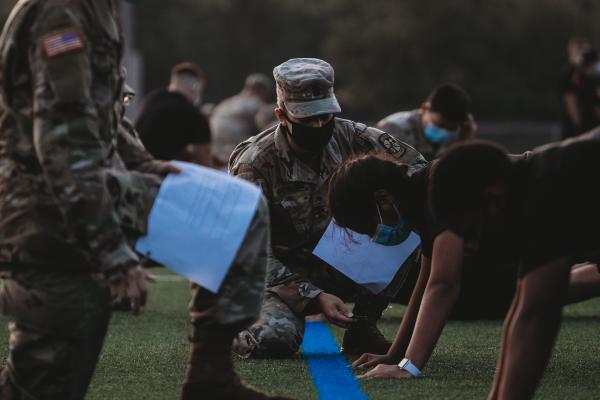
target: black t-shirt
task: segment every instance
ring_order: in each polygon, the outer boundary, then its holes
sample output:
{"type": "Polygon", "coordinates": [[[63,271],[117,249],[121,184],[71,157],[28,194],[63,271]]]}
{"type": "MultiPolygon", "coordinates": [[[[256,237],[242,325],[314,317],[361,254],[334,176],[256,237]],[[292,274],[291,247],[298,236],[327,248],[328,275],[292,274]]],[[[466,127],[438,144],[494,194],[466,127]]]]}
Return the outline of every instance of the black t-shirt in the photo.
{"type": "MultiPolygon", "coordinates": [[[[565,141],[543,146],[518,156],[511,156],[513,167],[509,188],[506,224],[503,230],[493,236],[483,235],[479,244],[479,258],[491,257],[508,264],[520,263],[522,275],[542,264],[561,257],[573,257],[573,262],[600,261],[600,191],[597,187],[600,177],[600,127],[591,132],[565,141]]],[[[421,237],[423,255],[431,258],[433,239],[446,228],[434,219],[427,205],[427,195],[432,164],[414,173],[409,180],[411,194],[401,206],[400,213],[412,224],[413,228],[421,237]]]]}
{"type": "Polygon", "coordinates": [[[538,148],[514,162],[509,199],[510,233],[506,236],[511,238],[507,245],[511,247],[521,261],[524,273],[535,267],[560,257],[572,256],[576,262],[597,260],[600,250],[600,192],[597,187],[600,179],[600,128],[578,137],[538,148]]]}
{"type": "Polygon", "coordinates": [[[135,126],[143,143],[150,153],[157,159],[167,160],[176,159],[187,144],[210,143],[210,130],[207,118],[182,95],[178,93],[170,92],[163,88],[148,95],[135,121],[135,126]]]}

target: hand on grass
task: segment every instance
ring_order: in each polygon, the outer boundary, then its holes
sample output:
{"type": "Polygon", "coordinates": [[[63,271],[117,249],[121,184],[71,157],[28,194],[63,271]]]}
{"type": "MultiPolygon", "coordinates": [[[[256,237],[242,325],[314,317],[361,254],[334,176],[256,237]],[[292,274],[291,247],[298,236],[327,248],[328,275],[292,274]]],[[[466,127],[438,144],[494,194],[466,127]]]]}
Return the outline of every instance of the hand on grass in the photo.
{"type": "Polygon", "coordinates": [[[411,374],[395,365],[389,365],[381,364],[366,373],[358,376],[359,379],[364,379],[368,380],[375,379],[408,379],[413,378],[411,374]]]}
{"type": "Polygon", "coordinates": [[[348,311],[343,301],[336,296],[323,292],[317,297],[321,310],[329,322],[345,329],[349,328],[351,324],[355,322],[352,318],[352,313],[348,311]]]}
{"type": "Polygon", "coordinates": [[[376,366],[380,364],[397,364],[397,362],[393,360],[386,354],[382,355],[378,355],[369,353],[363,353],[352,365],[352,367],[358,369],[365,369],[370,368],[376,366]]]}

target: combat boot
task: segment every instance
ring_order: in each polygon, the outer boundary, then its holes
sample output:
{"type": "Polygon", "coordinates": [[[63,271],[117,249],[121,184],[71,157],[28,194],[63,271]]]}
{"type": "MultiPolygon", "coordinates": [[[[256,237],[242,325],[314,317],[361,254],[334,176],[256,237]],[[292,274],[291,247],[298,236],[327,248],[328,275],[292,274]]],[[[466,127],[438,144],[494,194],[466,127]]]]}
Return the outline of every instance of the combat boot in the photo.
{"type": "Polygon", "coordinates": [[[210,328],[198,333],[198,337],[192,342],[190,359],[185,381],[182,389],[181,400],[198,400],[202,399],[211,400],[293,400],[285,397],[267,395],[250,386],[243,384],[235,372],[231,358],[231,347],[235,334],[228,330],[210,328]]]}
{"type": "Polygon", "coordinates": [[[344,334],[341,351],[345,354],[352,355],[362,355],[363,353],[386,354],[391,345],[390,341],[386,340],[384,336],[377,327],[376,321],[368,319],[359,319],[356,323],[350,326],[344,334]]]}

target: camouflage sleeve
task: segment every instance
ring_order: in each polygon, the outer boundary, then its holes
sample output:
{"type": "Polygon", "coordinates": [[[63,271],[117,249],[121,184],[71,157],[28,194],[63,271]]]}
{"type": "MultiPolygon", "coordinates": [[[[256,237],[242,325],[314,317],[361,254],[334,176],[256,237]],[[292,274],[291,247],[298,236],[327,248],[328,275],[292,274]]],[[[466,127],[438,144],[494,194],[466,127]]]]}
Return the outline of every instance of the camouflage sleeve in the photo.
{"type": "Polygon", "coordinates": [[[294,273],[271,254],[269,256],[269,266],[267,272],[267,289],[271,292],[276,293],[283,302],[292,310],[296,313],[301,314],[311,301],[315,299],[323,290],[319,288],[307,279],[298,274],[294,273]]]}
{"type": "MultiPolygon", "coordinates": [[[[295,273],[290,269],[274,255],[271,245],[268,250],[267,285],[267,290],[277,294],[286,305],[296,313],[301,313],[314,298],[324,291],[316,286],[307,279],[299,274],[295,273]]],[[[230,168],[230,174],[252,182],[258,185],[269,202],[270,202],[270,193],[268,181],[257,171],[250,165],[242,163],[233,163],[230,168]]]]}
{"type": "Polygon", "coordinates": [[[128,120],[124,118],[119,127],[117,141],[117,149],[120,156],[128,170],[135,170],[140,172],[160,175],[164,177],[169,173],[169,162],[156,160],[145,148],[133,126],[128,120]]]}
{"type": "Polygon", "coordinates": [[[412,166],[417,169],[427,164],[426,159],[415,149],[411,146],[396,139],[387,133],[371,127],[368,127],[364,126],[357,126],[357,130],[354,144],[356,152],[368,152],[372,151],[379,152],[385,152],[402,162],[412,166]]]}
{"type": "Polygon", "coordinates": [[[80,241],[81,245],[93,254],[98,270],[109,274],[119,272],[138,263],[138,257],[127,243],[115,212],[113,202],[106,185],[105,169],[109,150],[100,138],[99,125],[99,111],[92,100],[91,87],[92,78],[90,49],[92,45],[85,36],[84,30],[67,7],[57,6],[42,14],[32,27],[29,55],[34,97],[33,139],[36,152],[46,181],[64,218],[67,227],[80,241]]]}

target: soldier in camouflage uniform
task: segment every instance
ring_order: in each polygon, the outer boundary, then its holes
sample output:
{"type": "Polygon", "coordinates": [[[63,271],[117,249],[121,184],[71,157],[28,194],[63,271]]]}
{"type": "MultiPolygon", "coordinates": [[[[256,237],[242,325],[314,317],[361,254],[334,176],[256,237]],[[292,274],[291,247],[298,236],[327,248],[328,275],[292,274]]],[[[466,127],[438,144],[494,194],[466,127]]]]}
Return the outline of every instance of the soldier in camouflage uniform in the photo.
{"type": "MultiPolygon", "coordinates": [[[[192,284],[192,299],[190,303],[190,314],[192,325],[190,360],[181,398],[190,400],[199,398],[233,400],[285,399],[281,397],[269,397],[253,389],[243,385],[233,371],[230,355],[232,341],[236,334],[258,320],[263,297],[269,237],[269,221],[268,208],[263,198],[260,204],[244,240],[230,270],[217,295],[195,284],[192,284]]],[[[118,141],[118,151],[128,169],[139,171],[151,172],[163,175],[164,166],[154,161],[151,155],[146,151],[130,123],[125,118],[119,130],[118,141]]],[[[157,189],[160,182],[154,182],[153,186],[157,189]]]]}
{"type": "Polygon", "coordinates": [[[123,283],[137,313],[144,297],[145,274],[128,240],[142,232],[151,194],[142,178],[130,175],[115,151],[116,131],[119,121],[114,105],[119,98],[121,83],[120,65],[121,51],[120,31],[116,19],[116,4],[106,1],[31,0],[18,2],[5,27],[0,42],[0,103],[5,112],[0,125],[0,260],[4,281],[0,302],[0,311],[10,318],[10,355],[0,377],[0,396],[4,399],[83,399],[93,373],[110,318],[110,295],[106,281],[123,283]]]}
{"type": "MultiPolygon", "coordinates": [[[[381,131],[350,121],[333,117],[341,110],[333,92],[334,71],[328,63],[317,59],[292,59],[275,68],[274,75],[277,86],[278,106],[276,111],[280,124],[240,144],[230,158],[230,173],[258,184],[267,198],[271,215],[271,252],[264,303],[260,319],[255,325],[239,334],[233,350],[244,356],[261,357],[290,357],[297,352],[302,341],[305,315],[323,312],[329,321],[347,329],[343,344],[344,351],[355,354],[370,351],[387,351],[389,345],[375,325],[393,294],[376,296],[347,278],[311,254],[312,250],[321,237],[330,221],[326,200],[328,177],[341,161],[357,153],[373,151],[382,151],[416,168],[427,163],[418,152],[381,131]],[[348,312],[342,300],[356,300],[353,313],[348,312]]],[[[403,282],[399,278],[392,292],[403,282]]]]}
{"type": "MultiPolygon", "coordinates": [[[[230,270],[225,279],[217,295],[192,282],[192,299],[189,306],[192,325],[190,360],[181,398],[193,400],[199,398],[231,400],[250,400],[285,399],[282,397],[270,397],[242,384],[233,371],[230,355],[232,342],[236,334],[249,326],[258,319],[262,303],[267,262],[267,250],[269,246],[269,217],[267,203],[262,199],[230,270]]],[[[118,151],[128,169],[143,172],[164,175],[164,163],[156,162],[144,147],[137,133],[127,118],[123,118],[118,137],[118,151]]],[[[154,187],[157,192],[160,182],[148,185],[154,187]]],[[[169,172],[176,172],[169,168],[169,172]]]]}
{"type": "Polygon", "coordinates": [[[470,110],[470,99],[466,92],[455,84],[443,84],[435,89],[419,109],[391,114],[377,123],[377,127],[399,140],[407,143],[416,148],[427,160],[431,160],[438,156],[443,150],[453,143],[474,138],[476,125],[470,110]]]}

